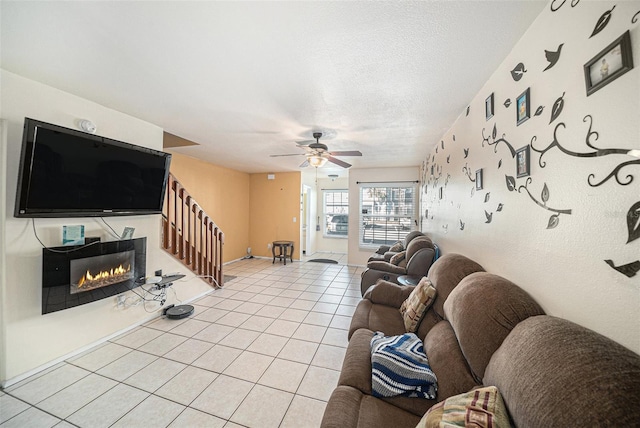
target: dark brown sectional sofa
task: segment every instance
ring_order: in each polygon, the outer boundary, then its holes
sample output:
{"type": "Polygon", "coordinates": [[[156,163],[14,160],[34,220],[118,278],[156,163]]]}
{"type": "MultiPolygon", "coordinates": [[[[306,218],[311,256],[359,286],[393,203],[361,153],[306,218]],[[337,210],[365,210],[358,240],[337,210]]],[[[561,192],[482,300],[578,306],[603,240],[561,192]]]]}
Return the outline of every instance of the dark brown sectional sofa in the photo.
{"type": "Polygon", "coordinates": [[[450,254],[441,257],[432,267],[429,276],[438,294],[419,326],[417,334],[423,341],[430,366],[438,378],[438,390],[436,400],[402,397],[380,399],[372,396],[370,341],[375,331],[381,331],[388,335],[404,334],[404,326],[398,309],[413,288],[382,281],[369,289],[356,309],[349,333],[350,340],[338,385],[328,402],[322,423],[322,427],[414,427],[426,411],[436,403],[483,385],[495,385],[502,395],[513,424],[518,427],[623,427],[640,426],[640,356],[607,338],[566,320],[546,315],[534,299],[516,285],[501,277],[485,272],[481,266],[461,255],[450,254]]]}

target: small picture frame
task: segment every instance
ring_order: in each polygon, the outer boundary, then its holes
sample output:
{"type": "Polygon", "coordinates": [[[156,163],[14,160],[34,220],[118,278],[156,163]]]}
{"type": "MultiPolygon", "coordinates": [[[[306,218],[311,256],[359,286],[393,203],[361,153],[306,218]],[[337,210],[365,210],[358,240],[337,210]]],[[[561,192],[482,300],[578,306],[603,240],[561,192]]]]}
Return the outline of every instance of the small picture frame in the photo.
{"type": "Polygon", "coordinates": [[[121,236],[121,240],[128,240],[132,239],[134,234],[135,228],[131,227],[125,227],[121,236]]]}
{"type": "Polygon", "coordinates": [[[584,65],[584,70],[587,97],[627,72],[633,68],[633,60],[631,46],[630,34],[628,30],[625,33],[609,45],[584,65]]]}
{"type": "Polygon", "coordinates": [[[482,190],[483,188],[483,169],[480,169],[476,171],[476,179],[475,177],[476,190],[482,190]]]}
{"type": "Polygon", "coordinates": [[[516,102],[516,110],[517,126],[521,125],[525,121],[530,118],[530,88],[527,88],[522,94],[517,97],[516,102]]]}
{"type": "Polygon", "coordinates": [[[518,178],[528,176],[530,175],[530,145],[526,145],[516,151],[516,157],[515,155],[516,163],[516,174],[518,178]]]}
{"type": "Polygon", "coordinates": [[[485,101],[485,114],[487,122],[491,117],[495,116],[494,115],[494,94],[492,93],[485,101]]]}

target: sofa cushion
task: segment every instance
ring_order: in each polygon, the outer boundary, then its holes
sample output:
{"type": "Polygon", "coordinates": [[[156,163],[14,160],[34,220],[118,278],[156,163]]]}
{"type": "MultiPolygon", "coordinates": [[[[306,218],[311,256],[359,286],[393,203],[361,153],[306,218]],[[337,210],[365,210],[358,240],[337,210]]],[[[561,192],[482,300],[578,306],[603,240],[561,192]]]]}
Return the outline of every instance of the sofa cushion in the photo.
{"type": "Polygon", "coordinates": [[[481,382],[477,381],[472,374],[461,350],[451,324],[447,320],[437,323],[429,332],[424,341],[425,350],[431,367],[438,379],[438,385],[437,400],[440,401],[452,396],[469,391],[472,388],[479,386],[481,382]]]}
{"type": "Polygon", "coordinates": [[[406,259],[409,260],[421,249],[426,248],[433,248],[433,243],[429,237],[423,236],[418,236],[409,243],[406,248],[406,259]]]}
{"type": "Polygon", "coordinates": [[[475,428],[503,428],[511,426],[504,402],[496,386],[487,386],[448,398],[432,407],[423,417],[416,428],[437,428],[443,426],[471,426],[475,428]]]}
{"type": "Polygon", "coordinates": [[[436,289],[432,286],[431,282],[427,277],[423,277],[418,284],[413,290],[407,299],[404,301],[399,310],[403,317],[406,332],[416,332],[417,328],[423,317],[426,311],[433,303],[436,293],[436,289]]]}
{"type": "Polygon", "coordinates": [[[444,303],[451,292],[460,282],[460,281],[471,273],[484,271],[483,267],[474,261],[460,254],[450,253],[442,256],[431,266],[428,277],[438,292],[433,305],[433,310],[438,314],[441,319],[444,318],[444,303]]]}
{"type": "Polygon", "coordinates": [[[545,313],[537,302],[523,290],[508,280],[499,276],[484,272],[477,272],[466,277],[460,283],[450,294],[444,305],[445,317],[451,324],[454,330],[462,351],[475,377],[479,380],[483,378],[485,369],[491,357],[514,327],[520,322],[531,316],[541,315],[545,313]]]}
{"type": "Polygon", "coordinates": [[[507,337],[500,348],[495,352],[486,370],[484,383],[498,386],[512,418],[517,426],[545,427],[555,426],[562,427],[576,426],[621,427],[639,426],[640,413],[640,355],[595,332],[566,320],[549,316],[536,316],[519,323],[507,337]]]}
{"type": "Polygon", "coordinates": [[[436,395],[437,380],[428,363],[424,350],[422,341],[413,333],[407,333],[395,336],[386,336],[380,332],[376,332],[371,340],[372,380],[372,394],[377,397],[386,397],[403,396],[434,399],[436,395]]]}
{"type": "Polygon", "coordinates": [[[347,386],[338,386],[333,392],[326,406],[321,426],[323,428],[342,428],[373,427],[377,426],[386,427],[396,426],[401,427],[413,427],[420,421],[420,417],[412,414],[372,396],[364,394],[357,389],[347,386]]]}
{"type": "MultiPolygon", "coordinates": [[[[372,370],[370,350],[370,343],[374,333],[367,329],[359,329],[352,336],[347,349],[339,379],[338,384],[355,388],[367,395],[372,395],[372,370]]],[[[400,396],[396,397],[386,397],[381,399],[396,407],[407,411],[418,417],[415,424],[419,419],[432,405],[436,403],[436,400],[413,398],[400,396]]]]}

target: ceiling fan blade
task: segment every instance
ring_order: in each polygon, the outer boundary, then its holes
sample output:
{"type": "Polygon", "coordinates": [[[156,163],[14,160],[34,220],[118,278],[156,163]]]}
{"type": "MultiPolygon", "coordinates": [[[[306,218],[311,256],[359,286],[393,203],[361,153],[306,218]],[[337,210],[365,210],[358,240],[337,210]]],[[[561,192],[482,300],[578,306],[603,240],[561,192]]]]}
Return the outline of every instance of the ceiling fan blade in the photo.
{"type": "Polygon", "coordinates": [[[362,153],[359,151],[335,151],[333,152],[329,152],[330,155],[337,156],[362,156],[362,153]]]}
{"type": "Polygon", "coordinates": [[[352,165],[339,159],[335,158],[331,156],[327,156],[326,159],[330,162],[331,162],[344,168],[348,168],[352,166],[352,165]]]}
{"type": "Polygon", "coordinates": [[[280,154],[270,155],[270,157],[282,157],[291,156],[295,156],[306,155],[303,153],[297,153],[295,154],[280,154]]]}
{"type": "Polygon", "coordinates": [[[302,168],[306,168],[305,167],[309,166],[309,162],[310,161],[306,160],[298,167],[302,168]]]}
{"type": "Polygon", "coordinates": [[[316,140],[306,140],[302,141],[296,141],[296,144],[299,146],[306,146],[313,143],[316,143],[316,140]]]}

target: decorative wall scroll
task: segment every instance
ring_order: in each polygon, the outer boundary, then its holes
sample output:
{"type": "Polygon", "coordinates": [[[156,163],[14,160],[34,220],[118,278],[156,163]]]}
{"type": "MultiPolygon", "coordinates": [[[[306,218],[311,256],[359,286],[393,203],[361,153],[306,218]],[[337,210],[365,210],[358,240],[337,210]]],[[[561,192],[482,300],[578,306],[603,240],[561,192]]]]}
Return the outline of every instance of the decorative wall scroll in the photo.
{"type": "Polygon", "coordinates": [[[521,62],[515,66],[513,70],[511,70],[511,75],[512,77],[516,82],[520,80],[527,71],[524,64],[521,62]]]}
{"type": "Polygon", "coordinates": [[[485,114],[486,120],[489,120],[494,114],[494,95],[493,93],[488,97],[486,98],[485,103],[485,114]]]}
{"type": "MultiPolygon", "coordinates": [[[[558,10],[565,4],[567,0],[553,0],[551,3],[550,8],[552,12],[556,12],[558,10]]],[[[571,7],[573,7],[577,6],[580,0],[571,0],[571,7]]]]}
{"type": "Polygon", "coordinates": [[[516,117],[517,121],[516,122],[518,126],[525,122],[530,116],[530,88],[527,88],[516,100],[516,117]]]}
{"type": "Polygon", "coordinates": [[[631,46],[630,33],[627,31],[604,49],[588,62],[584,66],[584,71],[587,97],[624,74],[633,68],[633,60],[631,46]]]}
{"type": "MultiPolygon", "coordinates": [[[[540,201],[535,198],[528,189],[528,185],[532,183],[531,177],[528,177],[524,185],[520,185],[517,189],[517,193],[522,193],[522,190],[526,191],[532,201],[533,201],[539,206],[548,211],[554,212],[556,214],[551,215],[548,222],[547,229],[554,229],[559,223],[559,215],[564,214],[571,215],[572,211],[571,209],[557,209],[546,206],[550,196],[550,192],[547,185],[545,183],[541,193],[540,201]]],[[[516,182],[514,177],[505,175],[506,184],[509,191],[516,191],[516,182]]]]}
{"type": "Polygon", "coordinates": [[[471,173],[471,169],[469,168],[467,164],[465,164],[465,165],[462,169],[463,172],[471,182],[475,182],[476,181],[475,177],[472,177],[471,173]]]}
{"type": "Polygon", "coordinates": [[[588,37],[590,38],[596,35],[606,27],[609,22],[611,18],[612,13],[616,6],[614,5],[612,9],[607,11],[601,15],[596,24],[593,30],[591,35],[588,37]]]}
{"type": "Polygon", "coordinates": [[[558,46],[557,51],[553,51],[545,50],[545,56],[547,60],[549,63],[545,69],[542,71],[546,71],[553,67],[558,61],[560,57],[561,52],[563,45],[563,43],[558,46]]]}
{"type": "Polygon", "coordinates": [[[530,175],[530,146],[526,145],[516,151],[516,174],[518,178],[524,177],[530,175]]]}
{"type": "Polygon", "coordinates": [[[635,13],[631,20],[631,22],[635,24],[638,20],[638,18],[640,15],[640,11],[639,11],[635,13]]]}
{"type": "Polygon", "coordinates": [[[497,147],[499,143],[504,143],[509,149],[512,157],[515,157],[516,152],[514,148],[505,138],[506,134],[502,134],[502,138],[496,139],[497,135],[497,126],[498,125],[494,124],[491,135],[488,137],[484,135],[485,128],[483,128],[482,133],[483,140],[482,143],[482,147],[484,147],[485,143],[490,146],[494,145],[494,153],[497,153],[497,147]]]}
{"type": "Polygon", "coordinates": [[[601,185],[610,179],[615,178],[616,182],[621,185],[629,185],[635,177],[630,174],[625,177],[623,182],[618,174],[622,168],[632,165],[640,165],[640,149],[622,149],[618,148],[600,149],[594,146],[591,140],[597,141],[599,137],[598,132],[592,130],[593,119],[591,115],[587,115],[583,118],[583,122],[589,122],[589,128],[585,140],[586,145],[595,151],[583,153],[574,152],[567,149],[558,142],[557,132],[560,127],[567,128],[563,122],[558,123],[554,130],[553,142],[543,149],[538,149],[532,146],[537,137],[533,137],[531,143],[531,149],[541,154],[539,158],[539,164],[542,169],[547,165],[542,159],[545,154],[555,146],[562,152],[570,156],[586,158],[607,156],[616,154],[621,155],[628,155],[639,159],[622,162],[608,175],[602,180],[594,184],[592,181],[595,177],[595,173],[588,176],[588,182],[591,187],[596,187],[601,185]]]}
{"type": "Polygon", "coordinates": [[[610,267],[619,272],[625,275],[630,278],[636,275],[637,272],[640,271],[640,260],[635,261],[624,265],[615,266],[613,260],[604,260],[610,267]]]}

